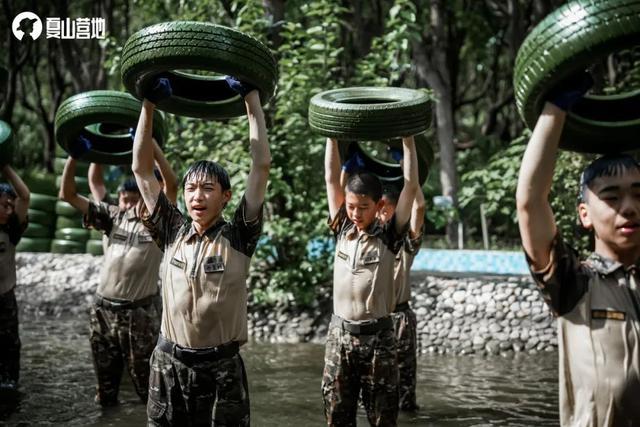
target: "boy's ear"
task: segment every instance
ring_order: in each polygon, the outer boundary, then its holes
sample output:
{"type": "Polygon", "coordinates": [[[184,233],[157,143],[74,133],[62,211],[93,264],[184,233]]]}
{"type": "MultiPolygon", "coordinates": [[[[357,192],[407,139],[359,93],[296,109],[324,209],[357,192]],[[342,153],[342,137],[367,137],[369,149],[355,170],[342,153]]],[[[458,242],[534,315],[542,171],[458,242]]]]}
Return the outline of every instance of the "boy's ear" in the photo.
{"type": "Polygon", "coordinates": [[[591,230],[593,227],[593,225],[586,203],[582,202],[578,205],[577,211],[578,209],[578,217],[581,224],[584,229],[591,230]]]}
{"type": "Polygon", "coordinates": [[[384,200],[382,198],[376,203],[376,207],[378,211],[385,205],[384,200]]]}
{"type": "Polygon", "coordinates": [[[225,204],[231,199],[232,195],[232,190],[228,189],[230,190],[225,190],[223,193],[224,200],[225,204]]]}

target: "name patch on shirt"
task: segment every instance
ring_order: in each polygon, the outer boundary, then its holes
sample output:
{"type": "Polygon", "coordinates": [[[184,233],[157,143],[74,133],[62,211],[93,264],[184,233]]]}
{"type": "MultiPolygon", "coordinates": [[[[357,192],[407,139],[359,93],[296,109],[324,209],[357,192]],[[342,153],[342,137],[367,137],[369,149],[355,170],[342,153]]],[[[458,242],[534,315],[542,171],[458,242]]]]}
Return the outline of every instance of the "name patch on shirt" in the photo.
{"type": "Polygon", "coordinates": [[[127,236],[126,234],[118,233],[117,232],[113,234],[112,238],[115,240],[125,241],[127,240],[127,236]]]}
{"type": "Polygon", "coordinates": [[[366,254],[362,257],[362,263],[365,265],[377,263],[381,260],[380,259],[378,251],[376,250],[377,251],[373,251],[366,254]]]}
{"type": "Polygon", "coordinates": [[[607,319],[623,321],[626,319],[626,314],[625,312],[609,310],[592,310],[592,319],[607,319]]]}
{"type": "Polygon", "coordinates": [[[146,233],[144,234],[138,234],[138,243],[143,244],[147,243],[151,243],[153,240],[151,235],[146,233]]]}
{"type": "Polygon", "coordinates": [[[349,259],[349,255],[341,251],[338,251],[337,254],[337,256],[341,259],[345,261],[348,261],[349,259]]]}
{"type": "Polygon", "coordinates": [[[223,257],[218,255],[219,256],[213,256],[205,258],[204,263],[204,269],[205,273],[223,272],[225,268],[223,257]]]}
{"type": "Polygon", "coordinates": [[[170,262],[170,264],[177,267],[181,269],[184,269],[186,263],[174,257],[170,262]]]}

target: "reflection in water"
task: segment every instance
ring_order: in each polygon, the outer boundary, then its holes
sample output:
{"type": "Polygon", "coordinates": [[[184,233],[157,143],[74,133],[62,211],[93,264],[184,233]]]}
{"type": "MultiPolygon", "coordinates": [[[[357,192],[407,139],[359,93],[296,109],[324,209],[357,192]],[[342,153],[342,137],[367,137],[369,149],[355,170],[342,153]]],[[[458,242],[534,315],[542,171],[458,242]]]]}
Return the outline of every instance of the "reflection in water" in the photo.
{"type": "MultiPolygon", "coordinates": [[[[399,426],[481,426],[488,425],[511,426],[552,426],[558,424],[557,403],[557,354],[544,353],[536,355],[522,355],[513,359],[473,357],[424,356],[419,358],[418,399],[422,409],[415,415],[400,414],[399,426]]],[[[65,319],[43,318],[32,320],[22,316],[21,333],[22,345],[21,398],[13,414],[8,417],[0,416],[9,425],[50,424],[54,425],[135,426],[145,425],[145,407],[140,404],[126,373],[120,393],[120,406],[102,411],[93,401],[95,383],[88,338],[88,323],[85,318],[65,319]]],[[[311,344],[286,345],[252,343],[243,347],[242,353],[247,367],[251,394],[252,426],[318,426],[324,423],[320,390],[323,362],[323,346],[311,344]]],[[[359,418],[359,425],[368,425],[362,412],[359,418]]]]}

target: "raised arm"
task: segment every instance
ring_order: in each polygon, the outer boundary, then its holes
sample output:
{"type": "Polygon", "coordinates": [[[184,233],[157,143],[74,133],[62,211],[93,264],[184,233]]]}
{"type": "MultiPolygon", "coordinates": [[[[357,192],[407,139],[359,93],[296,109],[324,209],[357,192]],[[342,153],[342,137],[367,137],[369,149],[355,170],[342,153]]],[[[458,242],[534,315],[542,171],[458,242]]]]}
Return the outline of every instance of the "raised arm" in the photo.
{"type": "Polygon", "coordinates": [[[551,188],[560,137],[567,113],[550,103],[546,103],[533,131],[523,157],[518,179],[516,198],[518,222],[524,250],[532,260],[532,264],[535,269],[542,269],[549,263],[551,244],[557,230],[551,206],[548,199],[551,188]]]}
{"type": "Polygon", "coordinates": [[[87,214],[89,207],[89,199],[77,193],[75,180],[76,166],[76,160],[72,157],[68,157],[62,174],[61,183],[61,187],[59,193],[59,198],[70,204],[84,215],[87,214]]]}
{"type": "Polygon", "coordinates": [[[15,211],[18,217],[20,224],[24,222],[26,218],[30,199],[30,192],[28,188],[21,178],[17,174],[9,165],[4,165],[2,168],[2,172],[13,188],[16,194],[15,207],[15,211]]]}
{"type": "Polygon", "coordinates": [[[404,184],[401,192],[399,196],[395,214],[395,225],[398,232],[403,230],[410,218],[413,204],[416,194],[419,189],[417,163],[417,157],[415,148],[415,144],[413,136],[403,138],[403,165],[402,167],[404,180],[404,184]]]}
{"type": "Polygon", "coordinates": [[[410,237],[415,238],[421,233],[424,222],[425,209],[426,209],[424,196],[422,188],[418,188],[413,202],[410,223],[410,237]]]}
{"type": "Polygon", "coordinates": [[[101,164],[91,163],[88,170],[88,181],[91,194],[93,198],[97,202],[103,201],[107,193],[103,175],[103,168],[101,164]]]}
{"type": "Polygon", "coordinates": [[[338,149],[338,144],[335,139],[327,138],[325,152],[325,158],[324,162],[325,168],[325,179],[330,218],[334,219],[340,207],[344,202],[345,198],[345,191],[341,183],[341,168],[340,157],[338,149]]]}
{"type": "Polygon", "coordinates": [[[261,105],[258,90],[253,90],[244,96],[249,124],[250,138],[251,165],[247,180],[245,195],[246,205],[246,210],[245,214],[247,220],[254,219],[259,213],[265,197],[271,162],[271,158],[264,115],[261,105]]]}
{"type": "Polygon", "coordinates": [[[164,186],[163,191],[171,203],[175,205],[176,204],[178,188],[178,178],[166,158],[162,150],[153,138],[154,156],[155,162],[158,167],[163,180],[164,186]]]}
{"type": "Polygon", "coordinates": [[[147,209],[150,213],[154,212],[158,197],[162,189],[154,173],[154,144],[152,139],[153,125],[153,117],[155,106],[150,100],[144,98],[140,116],[135,134],[132,152],[133,156],[132,163],[132,169],[138,186],[147,209]]]}

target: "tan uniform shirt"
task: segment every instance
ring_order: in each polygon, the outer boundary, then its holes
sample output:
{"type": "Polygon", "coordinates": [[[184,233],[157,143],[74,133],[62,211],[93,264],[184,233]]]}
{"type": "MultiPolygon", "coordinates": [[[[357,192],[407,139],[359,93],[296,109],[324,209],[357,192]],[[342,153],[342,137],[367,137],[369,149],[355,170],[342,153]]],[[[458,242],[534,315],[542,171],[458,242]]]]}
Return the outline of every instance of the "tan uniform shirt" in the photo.
{"type": "Polygon", "coordinates": [[[230,222],[220,220],[200,236],[175,206],[171,205],[165,195],[161,192],[154,213],[143,221],[159,247],[165,251],[162,276],[162,293],[164,306],[161,330],[162,336],[180,345],[191,348],[211,347],[234,341],[244,344],[247,340],[247,280],[249,272],[250,260],[255,250],[262,227],[262,211],[253,221],[247,221],[244,214],[246,203],[244,197],[230,222]]]}
{"type": "Polygon", "coordinates": [[[21,224],[17,216],[14,212],[9,218],[8,223],[0,226],[0,295],[4,294],[14,288],[16,284],[16,266],[15,257],[16,247],[20,239],[28,224],[28,220],[21,224]]]}
{"type": "Polygon", "coordinates": [[[102,230],[108,238],[105,248],[101,273],[97,292],[100,296],[112,299],[132,301],[138,300],[158,293],[158,286],[159,270],[163,253],[154,243],[150,234],[143,225],[134,208],[124,211],[113,205],[102,202],[90,202],[87,214],[84,218],[84,226],[102,230]]]}
{"type": "Polygon", "coordinates": [[[558,316],[560,415],[562,426],[588,426],[599,427],[640,425],[640,291],[638,284],[640,277],[639,266],[635,265],[625,269],[623,265],[594,253],[585,262],[580,262],[575,252],[557,236],[552,247],[550,264],[541,271],[532,273],[548,305],[558,316]]]}
{"type": "Polygon", "coordinates": [[[335,314],[347,320],[361,320],[376,319],[389,315],[396,306],[396,298],[394,284],[394,270],[395,258],[402,245],[404,233],[397,234],[395,224],[395,218],[383,225],[376,220],[366,231],[358,232],[356,226],[348,219],[344,203],[329,225],[336,237],[336,248],[334,260],[333,289],[333,309],[335,314]]]}
{"type": "Polygon", "coordinates": [[[398,252],[395,259],[394,274],[394,286],[396,290],[396,303],[399,304],[405,303],[409,301],[411,297],[411,291],[410,272],[413,261],[420,249],[422,242],[423,234],[421,233],[413,239],[411,239],[408,233],[403,241],[402,250],[398,252]]]}

